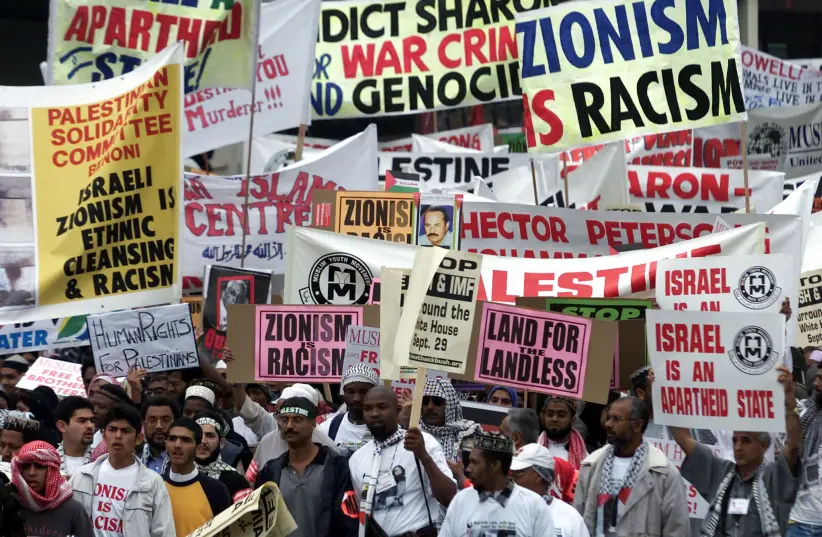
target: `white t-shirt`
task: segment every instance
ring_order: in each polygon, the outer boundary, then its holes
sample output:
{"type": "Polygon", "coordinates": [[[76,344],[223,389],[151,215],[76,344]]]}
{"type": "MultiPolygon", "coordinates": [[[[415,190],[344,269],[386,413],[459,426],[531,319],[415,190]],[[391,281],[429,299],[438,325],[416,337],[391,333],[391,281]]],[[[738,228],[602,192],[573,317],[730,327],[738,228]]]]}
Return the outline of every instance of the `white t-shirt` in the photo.
{"type": "Polygon", "coordinates": [[[515,485],[505,507],[492,498],[480,503],[478,493],[474,487],[461,490],[454,498],[449,506],[439,537],[474,537],[497,536],[502,529],[505,535],[514,535],[518,537],[553,537],[555,533],[550,510],[542,497],[527,489],[515,485]]]}
{"type": "Polygon", "coordinates": [[[557,537],[590,537],[588,530],[583,518],[575,508],[560,500],[555,498],[548,507],[551,515],[557,537]]]}
{"type": "Polygon", "coordinates": [[[794,522],[817,526],[822,525],[822,485],[819,478],[819,462],[817,458],[816,463],[812,460],[800,466],[800,485],[795,502],[790,513],[789,520],[794,522]],[[806,476],[817,478],[808,485],[804,484],[807,480],[806,476]]]}
{"type": "Polygon", "coordinates": [[[92,509],[92,523],[95,537],[123,537],[123,519],[126,500],[129,492],[133,487],[139,471],[139,465],[135,463],[123,469],[115,470],[107,459],[100,466],[97,480],[94,485],[94,495],[92,509]]]}
{"type": "MultiPolygon", "coordinates": [[[[336,437],[333,439],[338,447],[343,448],[348,448],[352,451],[359,449],[364,443],[364,439],[367,434],[370,438],[370,434],[365,424],[353,424],[349,419],[347,412],[341,420],[336,437]]],[[[330,429],[333,418],[324,421],[319,426],[320,431],[330,436],[330,429]]]]}
{"type": "MultiPolygon", "coordinates": [[[[433,496],[429,481],[421,465],[421,469],[425,480],[425,490],[423,495],[423,489],[413,453],[404,449],[402,441],[382,451],[377,488],[374,494],[372,513],[373,518],[388,535],[396,535],[417,530],[429,524],[426,501],[433,521],[437,521],[440,510],[440,505],[433,496]],[[386,487],[389,479],[393,479],[394,486],[386,487]]],[[[349,458],[349,465],[354,489],[358,495],[363,488],[363,480],[371,473],[375,455],[375,445],[372,439],[349,458]]],[[[423,432],[425,447],[439,469],[453,480],[452,474],[448,466],[441,446],[434,437],[427,433],[423,432]]]]}
{"type": "Polygon", "coordinates": [[[569,454],[565,443],[557,443],[549,439],[548,449],[554,457],[563,459],[567,462],[569,454]]]}
{"type": "Polygon", "coordinates": [[[76,472],[84,463],[84,457],[74,457],[65,455],[65,465],[68,476],[73,476],[76,472]]]}
{"type": "Polygon", "coordinates": [[[238,416],[232,419],[232,424],[235,432],[243,437],[246,441],[249,447],[256,447],[259,443],[260,439],[245,423],[242,417],[238,416]]]}
{"type": "Polygon", "coordinates": [[[102,441],[103,439],[103,432],[102,430],[98,430],[94,433],[93,438],[92,445],[92,449],[96,448],[102,441]]]}
{"type": "Polygon", "coordinates": [[[612,482],[619,484],[623,482],[632,461],[632,457],[620,457],[614,456],[612,470],[611,474],[612,482]]]}

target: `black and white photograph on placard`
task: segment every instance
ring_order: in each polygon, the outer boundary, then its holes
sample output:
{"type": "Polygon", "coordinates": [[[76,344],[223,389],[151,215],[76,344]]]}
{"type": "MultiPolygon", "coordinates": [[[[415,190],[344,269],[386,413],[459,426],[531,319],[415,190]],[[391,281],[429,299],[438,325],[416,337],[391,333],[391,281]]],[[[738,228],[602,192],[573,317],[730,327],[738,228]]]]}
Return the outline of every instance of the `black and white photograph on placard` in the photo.
{"type": "Polygon", "coordinates": [[[29,173],[31,169],[31,157],[30,134],[27,108],[12,108],[0,107],[0,172],[16,172],[29,173]]]}
{"type": "Polygon", "coordinates": [[[20,309],[35,306],[36,280],[35,255],[33,246],[28,245],[24,246],[5,243],[0,243],[0,309],[20,309]]]}
{"type": "Polygon", "coordinates": [[[29,243],[34,242],[31,180],[31,176],[0,173],[0,239],[4,242],[16,242],[29,243]]]}

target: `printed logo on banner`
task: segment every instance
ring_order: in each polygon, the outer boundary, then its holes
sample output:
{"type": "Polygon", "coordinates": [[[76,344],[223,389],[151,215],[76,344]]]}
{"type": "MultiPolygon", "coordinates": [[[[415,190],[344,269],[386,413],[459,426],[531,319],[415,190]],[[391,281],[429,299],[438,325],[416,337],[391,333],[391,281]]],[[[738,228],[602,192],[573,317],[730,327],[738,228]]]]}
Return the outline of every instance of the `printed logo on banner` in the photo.
{"type": "Polygon", "coordinates": [[[757,125],[749,135],[747,151],[749,155],[754,155],[758,157],[768,156],[779,160],[781,166],[788,152],[787,138],[783,127],[777,123],[773,122],[757,125]]]}
{"type": "Polygon", "coordinates": [[[373,275],[368,265],[358,258],[349,254],[337,252],[323,256],[315,262],[309,274],[309,286],[300,290],[300,295],[303,304],[342,305],[352,304],[363,305],[368,302],[373,275]]]}
{"type": "Polygon", "coordinates": [[[761,328],[756,326],[748,326],[739,331],[735,337],[733,349],[728,353],[734,366],[744,373],[751,375],[758,375],[770,371],[778,358],[778,354],[773,351],[773,342],[769,334],[761,328]]]}
{"type": "Polygon", "coordinates": [[[778,287],[776,278],[772,271],[762,266],[756,266],[750,268],[743,273],[739,281],[739,287],[733,293],[739,303],[748,308],[758,310],[766,308],[770,306],[778,299],[781,294],[782,289],[778,287]]]}

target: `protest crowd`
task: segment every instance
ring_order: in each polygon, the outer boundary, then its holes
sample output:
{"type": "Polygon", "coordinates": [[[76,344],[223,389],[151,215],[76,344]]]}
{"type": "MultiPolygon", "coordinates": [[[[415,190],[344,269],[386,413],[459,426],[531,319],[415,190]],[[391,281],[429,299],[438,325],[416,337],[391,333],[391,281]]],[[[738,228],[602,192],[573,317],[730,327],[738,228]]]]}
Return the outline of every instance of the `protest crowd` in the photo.
{"type": "Polygon", "coordinates": [[[49,0],[49,47],[40,87],[0,86],[0,537],[822,537],[822,143],[822,74],[741,45],[736,0],[566,1],[471,0],[374,1],[260,0],[125,2],[118,0],[49,0]],[[419,132],[386,135],[398,115],[414,116],[419,132]],[[510,129],[494,112],[513,103],[519,118],[510,129]],[[449,113],[462,109],[472,119],[456,127],[449,113]],[[339,128],[342,140],[314,137],[339,128]]]}

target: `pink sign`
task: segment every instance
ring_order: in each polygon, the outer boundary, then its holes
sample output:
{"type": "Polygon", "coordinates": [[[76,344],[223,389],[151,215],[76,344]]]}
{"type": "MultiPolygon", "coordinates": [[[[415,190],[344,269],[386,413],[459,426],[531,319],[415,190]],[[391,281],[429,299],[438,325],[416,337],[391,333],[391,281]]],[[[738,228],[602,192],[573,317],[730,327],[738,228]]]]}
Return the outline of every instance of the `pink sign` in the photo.
{"type": "Polygon", "coordinates": [[[255,380],[264,382],[285,381],[316,382],[338,382],[343,372],[348,325],[363,325],[363,311],[361,307],[351,306],[292,306],[258,305],[255,314],[255,380]]]}
{"type": "Polygon", "coordinates": [[[549,312],[492,303],[483,303],[481,326],[475,375],[475,380],[489,384],[497,384],[544,393],[581,398],[585,384],[587,360],[592,321],[588,319],[549,312]]]}

